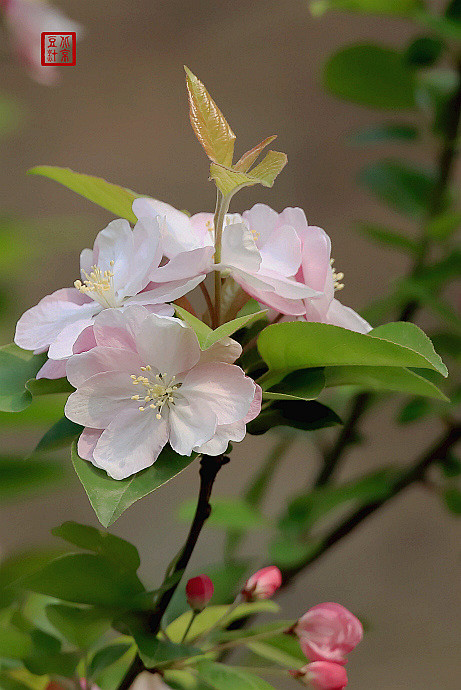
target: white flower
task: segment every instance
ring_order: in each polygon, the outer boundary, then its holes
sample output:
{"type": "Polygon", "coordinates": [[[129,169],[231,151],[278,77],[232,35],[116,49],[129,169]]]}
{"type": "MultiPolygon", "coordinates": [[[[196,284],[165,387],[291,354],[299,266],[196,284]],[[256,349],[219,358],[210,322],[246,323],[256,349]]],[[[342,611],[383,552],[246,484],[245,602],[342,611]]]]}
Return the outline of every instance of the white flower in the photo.
{"type": "Polygon", "coordinates": [[[245,425],[259,413],[261,405],[261,388],[238,367],[232,364],[241,351],[239,344],[228,337],[202,353],[195,332],[178,319],[158,316],[141,307],[128,307],[124,312],[114,309],[104,310],[95,320],[93,329],[96,346],[88,352],[72,356],[67,363],[67,378],[78,389],[69,397],[65,410],[67,418],[86,427],[79,440],[78,449],[80,455],[116,479],[122,479],[152,465],[167,442],[179,454],[188,456],[194,451],[217,455],[225,451],[230,440],[241,441],[246,433],[245,425]]]}
{"type": "MultiPolygon", "coordinates": [[[[120,219],[111,222],[96,238],[93,250],[84,249],[81,254],[81,268],[82,280],[76,280],[73,288],[63,288],[44,298],[21,317],[16,327],[15,342],[20,347],[38,352],[47,350],[51,360],[61,360],[73,354],[76,341],[83,332],[94,323],[95,316],[106,308],[123,309],[132,304],[144,305],[157,314],[172,315],[174,310],[166,303],[176,299],[193,289],[204,278],[206,274],[187,275],[186,265],[193,262],[185,253],[181,258],[183,262],[176,262],[176,268],[170,263],[159,268],[162,255],[160,230],[156,219],[139,221],[132,231],[128,221],[120,219]]],[[[47,362],[48,371],[52,373],[62,369],[62,365],[47,362]]]]}

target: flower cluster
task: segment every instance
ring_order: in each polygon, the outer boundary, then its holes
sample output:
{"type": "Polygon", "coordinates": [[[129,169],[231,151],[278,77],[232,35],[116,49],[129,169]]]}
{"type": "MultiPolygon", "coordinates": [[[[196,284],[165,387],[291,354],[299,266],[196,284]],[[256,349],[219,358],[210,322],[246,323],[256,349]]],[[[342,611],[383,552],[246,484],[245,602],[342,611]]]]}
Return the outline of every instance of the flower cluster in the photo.
{"type": "Polygon", "coordinates": [[[243,351],[237,342],[227,336],[202,351],[196,333],[175,315],[171,303],[193,290],[212,271],[218,271],[263,305],[270,307],[280,318],[315,320],[366,332],[370,326],[353,311],[341,305],[333,296],[343,277],[332,270],[329,238],[321,228],[309,226],[301,209],[286,209],[281,215],[260,204],[241,215],[228,215],[222,237],[221,260],[215,264],[213,215],[200,213],[190,217],[166,204],[142,197],[132,204],[138,221],[132,230],[127,220],[113,220],[96,238],[93,249],[83,249],[80,259],[81,278],[74,281],[74,287],[59,289],[23,314],[18,323],[14,342],[21,347],[38,353],[48,351],[48,358],[36,378],[59,378],[65,376],[77,390],[69,397],[65,411],[67,418],[85,427],[77,445],[80,456],[120,480],[152,465],[167,442],[181,456],[195,452],[217,455],[224,453],[230,441],[241,441],[245,436],[246,424],[257,416],[261,408],[261,388],[234,363],[243,351]]]}

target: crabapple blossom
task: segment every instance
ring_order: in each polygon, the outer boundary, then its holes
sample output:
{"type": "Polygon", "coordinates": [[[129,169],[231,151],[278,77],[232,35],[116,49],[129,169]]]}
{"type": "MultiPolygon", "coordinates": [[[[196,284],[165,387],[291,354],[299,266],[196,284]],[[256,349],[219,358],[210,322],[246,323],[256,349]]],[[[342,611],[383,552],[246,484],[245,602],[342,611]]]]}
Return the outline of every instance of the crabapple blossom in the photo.
{"type": "Polygon", "coordinates": [[[304,684],[316,690],[343,690],[347,685],[348,681],[347,674],[343,666],[336,663],[324,661],[315,661],[305,666],[298,670],[290,671],[291,675],[299,680],[304,684]]]}
{"type": "Polygon", "coordinates": [[[280,570],[275,566],[269,566],[259,570],[248,579],[242,591],[242,596],[249,601],[261,599],[267,599],[273,596],[274,592],[282,585],[282,576],[280,570]]]}
{"type": "Polygon", "coordinates": [[[214,591],[214,587],[210,578],[206,575],[201,575],[190,579],[187,583],[186,588],[186,593],[188,604],[194,611],[199,612],[203,610],[209,602],[213,595],[214,591]]]}
{"type": "Polygon", "coordinates": [[[106,471],[113,478],[122,479],[152,465],[168,441],[177,454],[188,456],[194,451],[217,456],[225,451],[230,440],[241,441],[245,435],[247,422],[258,415],[261,405],[261,388],[238,367],[232,364],[241,352],[240,345],[227,337],[202,353],[195,332],[178,318],[157,316],[141,306],[129,306],[124,310],[106,309],[95,318],[93,328],[96,346],[89,351],[71,356],[67,365],[67,378],[77,389],[68,399],[65,410],[67,418],[85,427],[77,445],[80,456],[106,471]]]}
{"type": "Polygon", "coordinates": [[[9,34],[12,47],[18,58],[25,66],[34,80],[42,84],[47,85],[53,85],[58,79],[58,71],[56,67],[41,64],[41,32],[75,32],[79,38],[83,35],[83,30],[80,24],[70,19],[62,12],[44,0],[0,0],[0,8],[3,12],[6,26],[9,34]]]}
{"type": "Polygon", "coordinates": [[[80,259],[82,280],[75,280],[73,288],[63,288],[45,297],[36,305],[23,314],[16,327],[15,342],[20,347],[37,352],[48,351],[49,360],[38,374],[38,378],[46,376],[53,378],[62,374],[63,364],[55,361],[67,358],[73,354],[73,346],[82,332],[93,324],[96,315],[107,308],[122,310],[133,304],[143,305],[156,314],[171,316],[174,312],[171,306],[165,304],[182,296],[196,286],[206,275],[194,269],[195,275],[188,274],[183,260],[193,263],[193,259],[186,254],[181,257],[181,261],[170,262],[160,267],[162,256],[161,236],[158,221],[154,219],[139,221],[132,230],[127,220],[119,219],[113,221],[97,235],[93,249],[83,249],[80,259]]]}
{"type": "Polygon", "coordinates": [[[161,676],[157,673],[153,674],[146,671],[137,676],[137,677],[133,684],[130,686],[130,690],[170,690],[170,686],[164,683],[161,676]]]}
{"type": "Polygon", "coordinates": [[[317,605],[308,610],[297,622],[293,631],[298,635],[303,652],[308,658],[314,661],[331,661],[340,664],[344,664],[348,661],[346,655],[352,651],[359,643],[363,636],[363,627],[359,620],[347,609],[339,604],[330,602],[317,605]]]}
{"type": "Polygon", "coordinates": [[[311,287],[317,292],[313,298],[302,299],[302,305],[298,302],[295,308],[288,308],[278,300],[274,300],[271,292],[265,293],[253,290],[251,293],[254,298],[284,314],[296,315],[308,321],[326,323],[343,327],[358,332],[367,333],[371,328],[369,324],[353,310],[341,304],[335,297],[335,293],[344,287],[343,280],[345,274],[335,271],[331,257],[331,240],[323,229],[308,224],[304,211],[299,208],[286,208],[282,213],[278,214],[268,206],[257,203],[252,209],[243,213],[243,218],[258,238],[278,236],[282,229],[289,227],[295,235],[300,246],[300,261],[294,273],[296,280],[311,287]]]}
{"type": "Polygon", "coordinates": [[[183,252],[212,250],[208,256],[208,271],[219,270],[233,277],[249,294],[270,292],[275,304],[283,305],[287,313],[294,314],[303,313],[302,299],[313,297],[319,293],[306,284],[298,282],[292,278],[299,268],[301,261],[301,243],[292,227],[286,226],[277,229],[277,233],[273,232],[264,233],[259,238],[239,214],[228,214],[225,219],[221,250],[221,262],[214,263],[213,258],[215,239],[213,215],[209,213],[199,213],[190,217],[165,203],[146,198],[139,198],[133,202],[133,211],[138,218],[161,217],[165,250],[170,257],[179,257],[183,252]]]}

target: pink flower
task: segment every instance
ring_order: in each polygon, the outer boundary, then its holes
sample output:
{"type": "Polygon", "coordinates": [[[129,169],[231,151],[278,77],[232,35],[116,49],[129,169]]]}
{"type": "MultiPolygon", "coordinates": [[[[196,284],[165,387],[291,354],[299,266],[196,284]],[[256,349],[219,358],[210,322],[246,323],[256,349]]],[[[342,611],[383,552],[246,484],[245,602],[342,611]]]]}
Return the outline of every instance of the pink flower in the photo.
{"type": "Polygon", "coordinates": [[[225,451],[230,440],[241,441],[246,434],[246,423],[258,415],[261,405],[261,388],[238,367],[232,364],[241,352],[240,346],[230,338],[223,339],[207,350],[201,352],[196,334],[179,319],[158,316],[139,306],[130,306],[123,310],[105,309],[95,319],[93,329],[96,346],[88,352],[71,356],[67,365],[67,378],[77,389],[68,399],[64,413],[69,419],[86,427],[80,437],[78,447],[79,454],[116,479],[122,479],[152,465],[167,442],[178,454],[187,456],[195,451],[217,456],[225,451]]]}
{"type": "Polygon", "coordinates": [[[346,672],[343,666],[335,663],[324,661],[315,661],[298,670],[290,671],[291,675],[299,680],[303,683],[317,690],[342,690],[347,686],[348,680],[346,672]]]}
{"type": "Polygon", "coordinates": [[[346,655],[352,651],[359,643],[363,636],[363,629],[359,620],[344,607],[336,603],[324,603],[313,607],[299,619],[294,629],[299,638],[302,650],[309,659],[317,661],[330,661],[342,664],[347,662],[346,655]]]}
{"type": "Polygon", "coordinates": [[[214,587],[210,578],[206,575],[201,575],[190,579],[187,583],[186,588],[186,593],[188,604],[194,611],[199,612],[203,610],[206,607],[213,595],[214,587]]]}
{"type": "Polygon", "coordinates": [[[58,80],[58,68],[51,66],[41,66],[41,32],[76,32],[78,37],[83,36],[83,30],[80,24],[70,19],[58,9],[52,6],[45,1],[37,0],[1,0],[0,9],[4,11],[5,22],[13,49],[21,62],[25,65],[33,79],[44,85],[52,85],[58,80]]]}
{"type": "Polygon", "coordinates": [[[273,596],[274,592],[282,585],[282,576],[280,570],[275,566],[269,566],[257,571],[251,576],[246,583],[242,591],[242,596],[249,601],[261,599],[267,599],[273,596]]]}
{"type": "MultiPolygon", "coordinates": [[[[94,323],[95,316],[106,308],[124,309],[131,304],[145,305],[150,311],[163,315],[173,315],[173,308],[164,303],[177,299],[192,289],[204,278],[205,274],[191,275],[180,262],[171,262],[159,268],[162,255],[159,224],[156,219],[139,221],[132,231],[127,220],[114,220],[97,235],[93,249],[83,249],[80,260],[82,280],[76,280],[73,288],[63,288],[44,298],[21,317],[16,327],[15,342],[20,347],[38,352],[48,351],[50,360],[62,360],[73,354],[73,346],[82,332],[94,323]]],[[[62,365],[47,362],[37,377],[49,376],[54,377],[62,373],[62,365]]],[[[182,258],[193,264],[193,259],[186,254],[182,258]]]]}
{"type": "Polygon", "coordinates": [[[293,277],[300,267],[301,259],[301,243],[292,227],[286,226],[276,229],[270,228],[267,232],[255,233],[242,218],[239,214],[227,214],[222,238],[221,261],[218,265],[213,262],[214,245],[215,241],[213,215],[209,213],[197,213],[190,218],[185,214],[162,202],[153,199],[141,198],[133,202],[133,211],[138,218],[153,218],[160,217],[165,251],[168,256],[179,258],[183,252],[211,249],[208,259],[207,272],[219,270],[229,275],[250,294],[257,292],[270,294],[274,303],[281,303],[290,315],[303,313],[302,299],[312,297],[319,294],[307,284],[298,282],[293,277]],[[295,308],[293,300],[297,300],[295,308]]]}
{"type": "MultiPolygon", "coordinates": [[[[258,301],[269,306],[286,315],[297,315],[308,321],[326,323],[339,326],[359,332],[366,333],[371,329],[370,325],[352,309],[341,304],[334,296],[336,291],[342,289],[344,274],[335,272],[330,256],[331,240],[322,228],[308,225],[303,209],[297,208],[286,208],[280,215],[264,204],[256,204],[251,210],[243,213],[244,219],[260,242],[268,235],[277,237],[286,232],[286,228],[290,228],[300,246],[300,260],[294,272],[294,277],[298,282],[309,286],[316,294],[289,304],[280,300],[281,294],[247,289],[258,301]]],[[[279,251],[275,245],[274,252],[279,251]]]]}

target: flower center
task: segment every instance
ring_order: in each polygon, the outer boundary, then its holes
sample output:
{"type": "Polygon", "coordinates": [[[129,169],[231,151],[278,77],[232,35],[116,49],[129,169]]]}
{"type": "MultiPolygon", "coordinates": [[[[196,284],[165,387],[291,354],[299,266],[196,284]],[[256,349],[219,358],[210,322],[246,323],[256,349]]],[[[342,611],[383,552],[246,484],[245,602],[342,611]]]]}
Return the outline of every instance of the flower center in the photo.
{"type": "MultiPolygon", "coordinates": [[[[89,274],[85,270],[81,270],[85,277],[85,281],[76,280],[73,285],[81,292],[100,304],[104,307],[117,307],[113,280],[114,274],[111,270],[102,271],[97,265],[93,265],[89,274]]],[[[115,266],[113,259],[110,263],[111,267],[115,266]]]]}
{"type": "Polygon", "coordinates": [[[344,279],[344,273],[342,272],[336,272],[335,268],[333,266],[335,260],[331,258],[330,263],[331,267],[333,276],[334,284],[334,289],[335,291],[339,291],[343,289],[344,287],[344,283],[340,282],[344,279]]]}
{"type": "MultiPolygon", "coordinates": [[[[155,379],[145,375],[131,375],[133,385],[139,385],[144,388],[143,394],[136,394],[130,397],[132,400],[141,401],[146,404],[139,407],[139,411],[143,412],[150,409],[157,410],[156,418],[161,419],[162,410],[165,405],[174,404],[175,393],[182,384],[175,384],[175,375],[167,382],[168,373],[154,375],[155,379]]],[[[141,367],[141,371],[146,372],[151,372],[151,365],[141,367]]]]}

